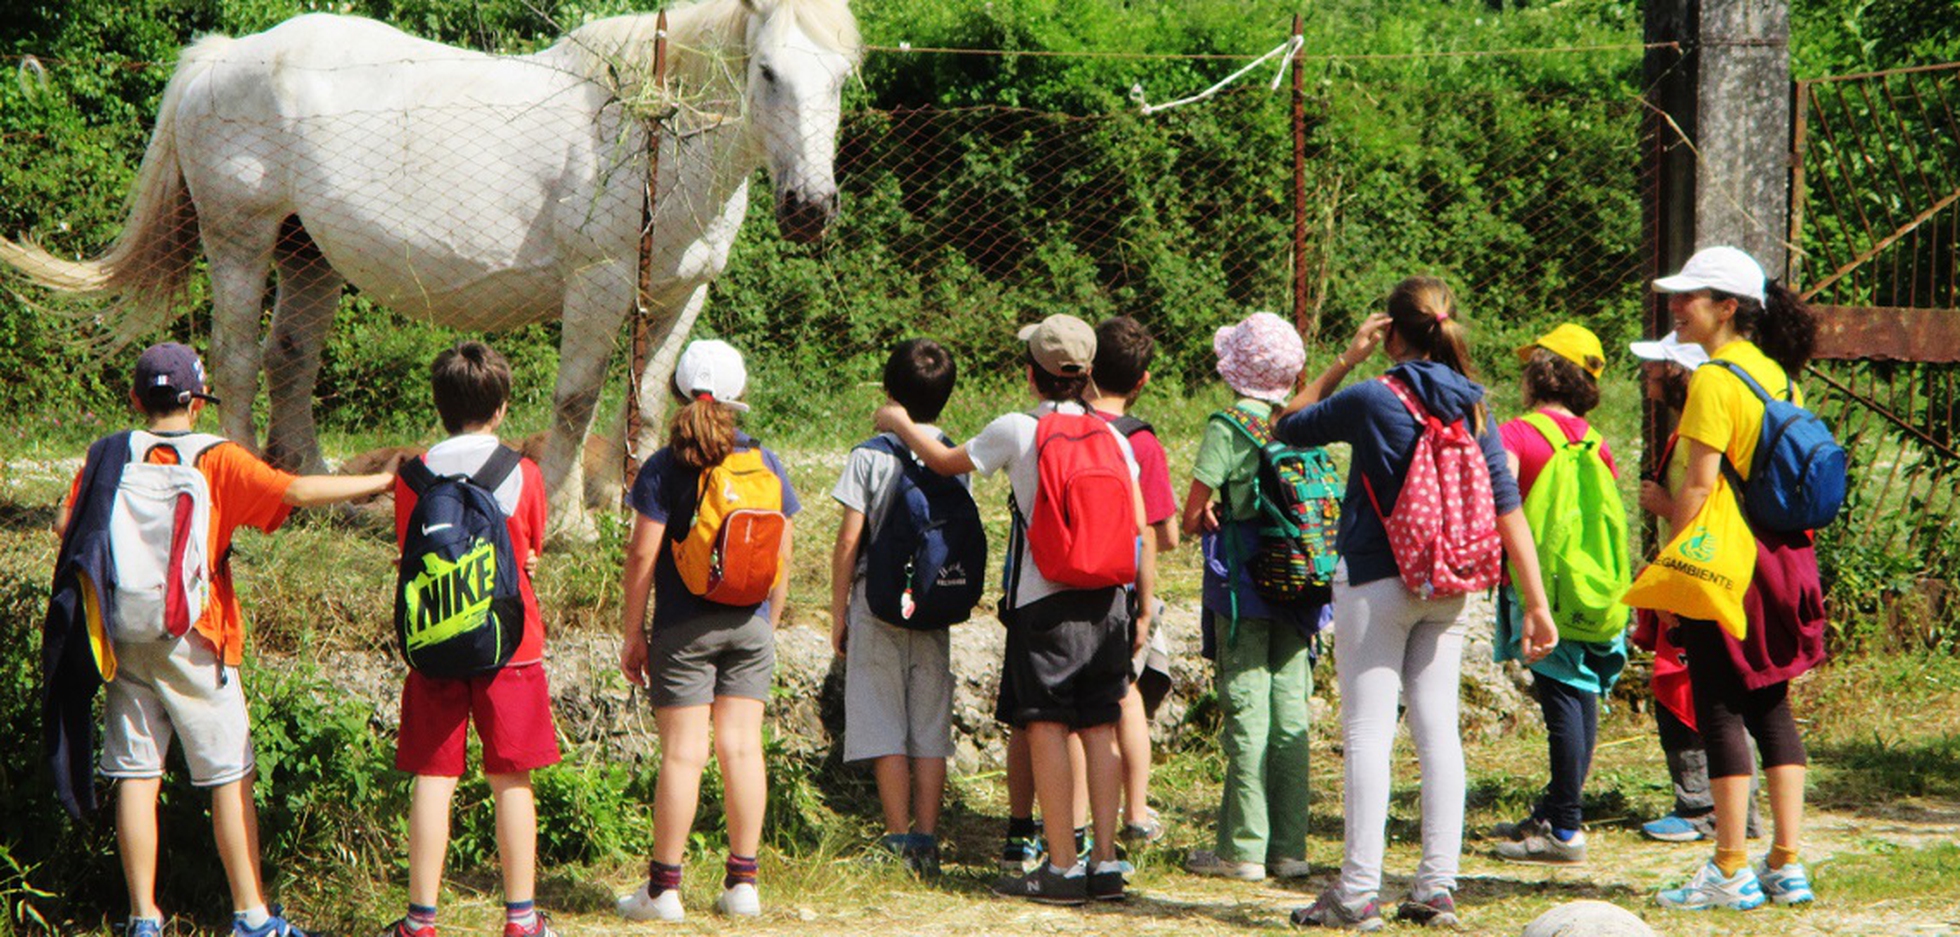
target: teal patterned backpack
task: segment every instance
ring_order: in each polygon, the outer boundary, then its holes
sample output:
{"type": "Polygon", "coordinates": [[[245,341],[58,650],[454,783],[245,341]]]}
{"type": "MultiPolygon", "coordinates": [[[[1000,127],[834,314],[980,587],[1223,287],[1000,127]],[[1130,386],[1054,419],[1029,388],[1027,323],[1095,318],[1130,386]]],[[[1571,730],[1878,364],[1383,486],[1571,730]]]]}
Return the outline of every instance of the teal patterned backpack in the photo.
{"type": "MultiPolygon", "coordinates": [[[[1237,405],[1211,415],[1245,436],[1259,451],[1259,465],[1253,479],[1254,500],[1258,508],[1257,544],[1252,556],[1242,562],[1257,593],[1268,601],[1289,604],[1301,602],[1317,590],[1323,594],[1339,559],[1335,547],[1343,485],[1341,475],[1324,448],[1294,448],[1272,438],[1269,421],[1237,405]]],[[[1240,558],[1232,557],[1227,561],[1239,566],[1240,558]]]]}

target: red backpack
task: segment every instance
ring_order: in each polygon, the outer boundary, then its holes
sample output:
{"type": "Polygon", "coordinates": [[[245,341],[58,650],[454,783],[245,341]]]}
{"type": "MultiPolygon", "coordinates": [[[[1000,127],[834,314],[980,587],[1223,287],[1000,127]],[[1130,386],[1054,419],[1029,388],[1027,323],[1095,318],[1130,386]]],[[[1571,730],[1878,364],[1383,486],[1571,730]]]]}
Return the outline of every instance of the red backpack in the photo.
{"type": "Polygon", "coordinates": [[[1038,418],[1035,447],[1038,481],[1034,505],[1028,521],[1027,544],[1038,571],[1049,581],[1075,589],[1105,588],[1134,582],[1137,574],[1136,545],[1137,530],[1132,499],[1132,480],[1120,443],[1108,423],[1092,413],[1067,413],[1055,411],[1038,418]]]}
{"type": "Polygon", "coordinates": [[[1393,514],[1384,513],[1365,474],[1363,486],[1384,526],[1404,584],[1420,598],[1443,598],[1488,589],[1498,581],[1503,552],[1496,530],[1492,488],[1485,453],[1463,419],[1446,425],[1426,410],[1402,382],[1386,375],[1380,378],[1422,426],[1393,514]]]}

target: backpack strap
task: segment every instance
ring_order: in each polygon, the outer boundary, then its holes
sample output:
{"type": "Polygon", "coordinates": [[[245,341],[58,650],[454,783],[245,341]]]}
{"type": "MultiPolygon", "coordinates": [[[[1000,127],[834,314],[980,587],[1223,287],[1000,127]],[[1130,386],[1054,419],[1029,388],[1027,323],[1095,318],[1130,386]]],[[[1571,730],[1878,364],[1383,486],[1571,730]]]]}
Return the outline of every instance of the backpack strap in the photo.
{"type": "Polygon", "coordinates": [[[1538,412],[1533,412],[1522,416],[1521,420],[1536,429],[1545,439],[1555,452],[1569,446],[1592,444],[1596,449],[1599,439],[1597,429],[1588,425],[1587,432],[1577,441],[1572,440],[1563,427],[1550,417],[1538,412]]]}
{"type": "Polygon", "coordinates": [[[493,493],[500,487],[521,462],[522,456],[515,449],[499,444],[483,466],[470,476],[471,483],[493,493]]]}
{"type": "Polygon", "coordinates": [[[1110,422],[1113,427],[1126,438],[1134,436],[1139,433],[1154,430],[1151,424],[1137,417],[1126,413],[1118,416],[1110,422]]]}
{"type": "MultiPolygon", "coordinates": [[[[1763,404],[1768,405],[1773,399],[1767,391],[1744,369],[1734,362],[1723,359],[1712,359],[1709,363],[1720,367],[1737,377],[1748,387],[1763,404]]],[[[1784,402],[1795,402],[1795,389],[1794,380],[1785,372],[1786,388],[1784,402]]]]}
{"type": "Polygon", "coordinates": [[[428,467],[424,457],[417,457],[403,461],[398,468],[398,477],[419,499],[436,480],[436,476],[428,467]]]}

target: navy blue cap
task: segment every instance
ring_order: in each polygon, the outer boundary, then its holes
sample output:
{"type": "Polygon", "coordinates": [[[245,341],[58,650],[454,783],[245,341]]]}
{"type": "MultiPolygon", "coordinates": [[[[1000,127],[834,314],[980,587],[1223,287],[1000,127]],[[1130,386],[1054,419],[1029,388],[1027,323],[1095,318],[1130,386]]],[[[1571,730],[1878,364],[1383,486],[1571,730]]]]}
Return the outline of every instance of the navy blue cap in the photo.
{"type": "Polygon", "coordinates": [[[172,399],[179,405],[188,405],[192,399],[201,399],[214,403],[219,403],[217,398],[206,393],[205,370],[196,352],[188,346],[173,341],[149,346],[139,357],[135,366],[132,384],[135,391],[147,400],[172,399]]]}

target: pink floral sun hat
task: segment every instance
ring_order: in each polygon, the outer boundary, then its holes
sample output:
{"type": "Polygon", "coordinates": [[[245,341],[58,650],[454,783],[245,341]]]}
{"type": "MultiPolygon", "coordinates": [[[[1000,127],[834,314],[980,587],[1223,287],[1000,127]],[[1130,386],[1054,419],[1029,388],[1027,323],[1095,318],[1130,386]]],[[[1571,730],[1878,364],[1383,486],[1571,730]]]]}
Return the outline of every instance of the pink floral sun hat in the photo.
{"type": "Polygon", "coordinates": [[[1218,357],[1217,371],[1235,392],[1247,397],[1274,402],[1284,402],[1292,396],[1296,380],[1305,363],[1305,350],[1300,336],[1289,323],[1272,312],[1256,312],[1237,324],[1220,328],[1214,335],[1214,349],[1218,357]]]}

